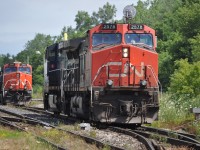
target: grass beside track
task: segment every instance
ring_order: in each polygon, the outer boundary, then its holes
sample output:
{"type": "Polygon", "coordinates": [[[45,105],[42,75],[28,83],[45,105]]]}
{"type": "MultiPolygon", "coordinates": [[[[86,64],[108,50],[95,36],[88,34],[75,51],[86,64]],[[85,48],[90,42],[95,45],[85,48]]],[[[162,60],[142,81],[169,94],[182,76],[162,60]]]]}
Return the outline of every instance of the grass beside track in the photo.
{"type": "Polygon", "coordinates": [[[13,130],[7,127],[1,126],[0,127],[0,143],[1,147],[0,149],[11,150],[16,150],[29,149],[46,150],[54,150],[53,148],[46,143],[42,142],[34,137],[34,136],[28,133],[22,132],[15,130],[13,130]]]}
{"type": "MultiPolygon", "coordinates": [[[[82,149],[93,150],[100,150],[94,144],[90,144],[86,143],[83,139],[80,138],[59,130],[55,129],[38,126],[34,127],[27,127],[27,131],[31,132],[29,133],[17,131],[7,127],[1,126],[0,127],[0,149],[13,150],[30,149],[30,150],[34,149],[39,150],[53,150],[56,148],[53,148],[46,143],[39,140],[31,134],[32,132],[33,133],[61,146],[67,149],[78,150],[82,149]]],[[[105,147],[101,149],[104,150],[108,150],[110,149],[105,147]]]]}

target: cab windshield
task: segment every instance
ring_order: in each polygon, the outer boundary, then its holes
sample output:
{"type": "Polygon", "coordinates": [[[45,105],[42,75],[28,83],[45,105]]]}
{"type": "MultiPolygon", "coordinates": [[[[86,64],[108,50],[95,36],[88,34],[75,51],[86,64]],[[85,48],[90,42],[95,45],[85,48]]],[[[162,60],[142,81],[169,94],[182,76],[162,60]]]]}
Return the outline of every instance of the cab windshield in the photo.
{"type": "Polygon", "coordinates": [[[153,47],[153,41],[152,34],[144,33],[146,34],[142,33],[126,33],[125,36],[125,40],[126,44],[130,44],[138,46],[142,46],[146,48],[152,49],[153,47]]]}
{"type": "Polygon", "coordinates": [[[31,69],[28,67],[19,67],[19,71],[22,72],[30,74],[31,73],[31,69]]]}
{"type": "Polygon", "coordinates": [[[95,33],[94,35],[93,33],[92,40],[92,44],[93,50],[97,50],[107,47],[115,45],[121,44],[122,38],[122,37],[120,33],[95,33]]]}
{"type": "Polygon", "coordinates": [[[17,70],[17,68],[15,67],[6,67],[4,71],[4,73],[9,73],[18,71],[17,70]]]}

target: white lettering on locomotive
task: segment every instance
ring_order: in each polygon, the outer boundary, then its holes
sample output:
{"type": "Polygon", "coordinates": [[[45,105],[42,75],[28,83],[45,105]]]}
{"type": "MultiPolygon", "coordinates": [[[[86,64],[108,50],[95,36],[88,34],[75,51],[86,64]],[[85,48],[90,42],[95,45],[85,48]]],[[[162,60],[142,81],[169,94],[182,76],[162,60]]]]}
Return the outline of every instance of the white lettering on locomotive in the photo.
{"type": "MultiPolygon", "coordinates": [[[[121,75],[117,74],[109,73],[109,77],[120,77],[118,76],[122,77],[126,77],[128,75],[128,71],[130,67],[132,71],[130,71],[130,75],[134,73],[135,75],[139,77],[143,77],[144,75],[144,61],[143,63],[142,61],[140,66],[137,66],[140,67],[140,70],[138,70],[136,69],[138,68],[130,63],[128,63],[124,64],[124,69],[123,73],[119,74],[121,75]]],[[[106,65],[106,72],[108,76],[108,66],[122,66],[122,62],[108,62],[106,65]]]]}

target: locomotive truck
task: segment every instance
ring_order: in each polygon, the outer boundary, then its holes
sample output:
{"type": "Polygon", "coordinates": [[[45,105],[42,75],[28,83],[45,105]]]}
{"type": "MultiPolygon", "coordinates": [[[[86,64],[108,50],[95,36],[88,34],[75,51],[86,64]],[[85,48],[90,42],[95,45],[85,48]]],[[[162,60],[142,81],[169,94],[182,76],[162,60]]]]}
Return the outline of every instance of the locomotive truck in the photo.
{"type": "MultiPolygon", "coordinates": [[[[54,112],[54,114],[64,113],[70,116],[86,119],[98,122],[130,124],[136,124],[151,123],[157,118],[159,107],[159,102],[158,97],[159,91],[158,68],[158,55],[156,51],[156,39],[155,30],[143,24],[115,23],[103,23],[94,27],[87,31],[86,36],[80,38],[76,38],[59,42],[47,47],[45,56],[44,69],[45,82],[44,87],[44,109],[54,112]]],[[[130,15],[129,10],[124,11],[128,18],[130,15]]]]}

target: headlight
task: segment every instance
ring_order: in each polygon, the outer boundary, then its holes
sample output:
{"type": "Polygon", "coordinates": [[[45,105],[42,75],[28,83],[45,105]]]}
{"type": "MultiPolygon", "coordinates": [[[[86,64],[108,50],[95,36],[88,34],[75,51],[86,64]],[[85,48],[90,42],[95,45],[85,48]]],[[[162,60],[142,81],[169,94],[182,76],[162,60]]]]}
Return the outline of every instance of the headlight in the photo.
{"type": "Polygon", "coordinates": [[[109,79],[107,81],[107,87],[110,88],[113,86],[113,81],[109,79]]]}
{"type": "Polygon", "coordinates": [[[129,56],[129,49],[127,48],[123,48],[123,54],[122,54],[124,58],[130,57],[129,56]]]}
{"type": "Polygon", "coordinates": [[[125,53],[129,52],[128,51],[128,48],[124,48],[123,51],[125,53]]]}
{"type": "Polygon", "coordinates": [[[9,88],[11,91],[13,88],[11,84],[9,88]]]}
{"type": "Polygon", "coordinates": [[[146,87],[147,85],[147,81],[145,80],[140,80],[140,87],[146,87]]]}
{"type": "Polygon", "coordinates": [[[128,57],[128,53],[123,53],[123,57],[128,57]]]}
{"type": "Polygon", "coordinates": [[[110,87],[111,86],[113,85],[113,81],[109,79],[108,78],[107,83],[110,87]]]}

